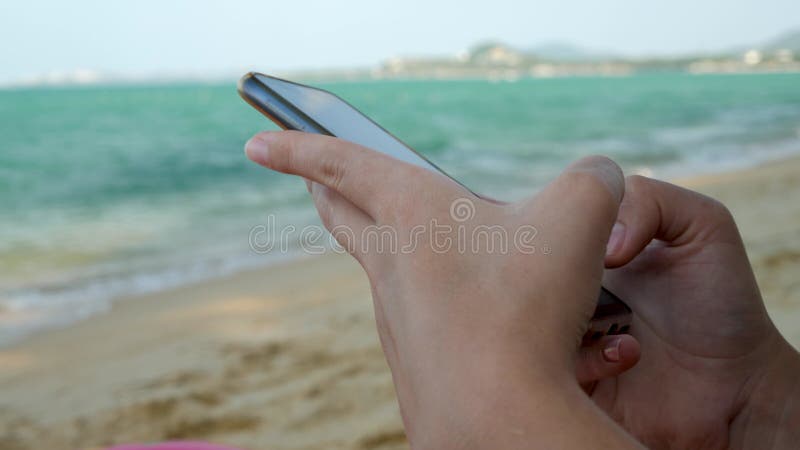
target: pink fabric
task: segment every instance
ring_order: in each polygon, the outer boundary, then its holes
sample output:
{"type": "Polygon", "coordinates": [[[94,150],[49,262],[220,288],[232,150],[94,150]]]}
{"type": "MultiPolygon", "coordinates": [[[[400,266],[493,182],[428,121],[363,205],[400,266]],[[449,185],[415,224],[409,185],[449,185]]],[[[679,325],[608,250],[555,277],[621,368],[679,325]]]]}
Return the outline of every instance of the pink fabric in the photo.
{"type": "Polygon", "coordinates": [[[149,444],[129,444],[111,447],[105,450],[239,450],[231,447],[223,446],[200,442],[190,441],[182,441],[180,442],[172,442],[149,444]]]}

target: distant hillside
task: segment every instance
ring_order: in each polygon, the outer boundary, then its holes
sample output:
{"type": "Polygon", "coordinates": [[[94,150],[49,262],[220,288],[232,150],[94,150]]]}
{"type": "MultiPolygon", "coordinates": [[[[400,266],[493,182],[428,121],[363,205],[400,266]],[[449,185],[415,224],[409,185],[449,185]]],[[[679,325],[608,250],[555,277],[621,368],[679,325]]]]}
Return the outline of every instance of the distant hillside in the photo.
{"type": "Polygon", "coordinates": [[[610,52],[604,52],[587,49],[568,42],[558,41],[551,41],[540,44],[528,49],[527,52],[541,59],[555,61],[567,62],[588,61],[606,61],[619,58],[610,52]]]}
{"type": "Polygon", "coordinates": [[[800,29],[796,29],[784,33],[769,41],[759,48],[768,51],[774,51],[784,49],[800,52],[800,29]]]}

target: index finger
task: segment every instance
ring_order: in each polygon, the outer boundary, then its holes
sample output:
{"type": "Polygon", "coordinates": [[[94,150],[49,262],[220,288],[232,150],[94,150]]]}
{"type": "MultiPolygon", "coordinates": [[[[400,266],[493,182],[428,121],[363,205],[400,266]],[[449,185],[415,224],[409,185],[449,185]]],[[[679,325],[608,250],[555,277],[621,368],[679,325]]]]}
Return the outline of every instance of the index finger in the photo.
{"type": "Polygon", "coordinates": [[[257,163],[279,172],[301,176],[324,185],[336,191],[375,219],[380,215],[380,211],[398,190],[398,186],[403,186],[403,190],[413,189],[414,184],[408,181],[427,176],[436,176],[425,169],[412,165],[359,145],[330,136],[289,131],[263,132],[256,135],[247,143],[245,148],[248,158],[257,163]]]}

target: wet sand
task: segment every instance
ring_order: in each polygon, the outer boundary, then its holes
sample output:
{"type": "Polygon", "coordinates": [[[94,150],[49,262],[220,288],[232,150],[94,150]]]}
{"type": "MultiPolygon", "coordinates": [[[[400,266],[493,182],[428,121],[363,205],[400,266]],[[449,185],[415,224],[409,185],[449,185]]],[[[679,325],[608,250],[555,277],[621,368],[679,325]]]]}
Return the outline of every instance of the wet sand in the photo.
{"type": "MultiPolygon", "coordinates": [[[[202,439],[253,449],[395,449],[407,448],[388,368],[383,358],[373,323],[369,286],[359,266],[344,255],[300,259],[283,265],[117,302],[111,311],[66,328],[37,335],[9,348],[0,349],[0,448],[8,450],[98,448],[115,443],[177,439],[202,439]]],[[[795,346],[800,346],[800,157],[743,171],[678,181],[720,199],[729,206],[738,220],[772,319],[795,346]]]]}

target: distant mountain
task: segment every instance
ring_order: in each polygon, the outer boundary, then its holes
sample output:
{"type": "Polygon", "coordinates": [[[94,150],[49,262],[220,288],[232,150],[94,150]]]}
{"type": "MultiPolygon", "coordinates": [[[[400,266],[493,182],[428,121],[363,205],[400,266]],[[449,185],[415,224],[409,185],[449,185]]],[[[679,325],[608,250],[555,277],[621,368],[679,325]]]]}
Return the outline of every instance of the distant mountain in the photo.
{"type": "Polygon", "coordinates": [[[484,40],[476,43],[469,47],[468,53],[471,55],[482,55],[486,54],[494,49],[499,48],[503,48],[509,51],[517,51],[509,45],[501,41],[497,40],[484,40]]]}
{"type": "Polygon", "coordinates": [[[567,42],[559,41],[549,41],[527,49],[527,52],[543,60],[548,60],[566,62],[603,61],[617,59],[617,56],[608,52],[604,52],[587,49],[567,42]]]}
{"type": "Polygon", "coordinates": [[[573,63],[607,61],[619,59],[619,57],[609,52],[603,52],[587,49],[567,42],[557,41],[548,42],[529,48],[521,48],[509,45],[503,42],[495,40],[486,40],[471,46],[466,54],[470,62],[477,63],[495,63],[518,64],[524,61],[533,61],[567,63],[573,63]]]}
{"type": "Polygon", "coordinates": [[[775,38],[758,47],[767,51],[774,51],[784,49],[800,52],[800,29],[795,29],[790,31],[782,33],[775,38]]]}
{"type": "Polygon", "coordinates": [[[484,67],[492,66],[503,67],[515,67],[530,61],[530,56],[514,47],[508,45],[499,41],[491,40],[487,40],[478,43],[469,48],[466,54],[462,55],[462,62],[470,65],[484,67]]]}

